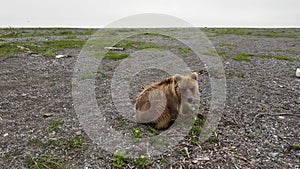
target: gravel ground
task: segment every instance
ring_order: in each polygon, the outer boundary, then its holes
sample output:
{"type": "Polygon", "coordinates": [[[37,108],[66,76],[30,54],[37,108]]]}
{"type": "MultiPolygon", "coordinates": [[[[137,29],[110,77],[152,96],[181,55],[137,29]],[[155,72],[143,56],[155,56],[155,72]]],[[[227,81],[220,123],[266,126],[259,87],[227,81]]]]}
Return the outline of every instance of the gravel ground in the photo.
{"type": "MultiPolygon", "coordinates": [[[[261,33],[261,30],[254,29],[252,34],[245,35],[233,34],[218,34],[214,31],[204,30],[221,56],[226,75],[227,96],[225,109],[221,113],[221,120],[212,135],[215,140],[197,144],[192,143],[191,135],[187,135],[180,143],[158,157],[150,157],[151,164],[146,168],[300,168],[300,120],[300,79],[295,76],[296,68],[300,68],[300,29],[281,29],[282,36],[271,37],[254,35],[256,31],[261,33]],[[250,56],[251,62],[234,60],[233,57],[242,53],[256,55],[250,56]],[[265,58],[255,57],[260,55],[267,56],[285,56],[294,60],[282,60],[274,58],[265,58]],[[296,37],[284,37],[285,33],[293,33],[296,37]]],[[[38,55],[34,56],[26,53],[21,53],[12,58],[0,58],[0,168],[27,168],[30,160],[44,155],[48,155],[62,165],[53,168],[113,168],[112,160],[113,154],[96,145],[88,136],[78,120],[75,112],[72,97],[72,80],[73,70],[81,49],[67,49],[59,52],[70,56],[62,59],[49,58],[38,55]]],[[[111,127],[125,134],[131,134],[131,129],[138,129],[145,135],[149,134],[145,125],[138,125],[120,117],[111,102],[110,86],[113,73],[121,61],[104,60],[101,69],[105,74],[96,74],[96,98],[99,106],[105,113],[111,127]]],[[[178,52],[178,48],[187,47],[175,39],[153,35],[141,35],[128,40],[149,42],[162,46],[179,56],[195,71],[199,72],[201,115],[206,116],[209,112],[210,90],[209,77],[205,69],[205,65],[199,61],[192,51],[178,52]]],[[[152,69],[138,73],[130,83],[130,98],[132,102],[136,95],[141,91],[143,86],[169,75],[159,70],[152,69]]],[[[0,43],[19,41],[24,41],[23,37],[18,38],[2,38],[0,43]]],[[[136,168],[136,163],[131,159],[123,168],[136,168]]],[[[118,53],[129,53],[133,51],[126,49],[118,53]]],[[[63,38],[54,36],[50,40],[63,38]]],[[[264,28],[265,33],[272,31],[264,28]]],[[[40,36],[39,41],[46,40],[40,36]]]]}

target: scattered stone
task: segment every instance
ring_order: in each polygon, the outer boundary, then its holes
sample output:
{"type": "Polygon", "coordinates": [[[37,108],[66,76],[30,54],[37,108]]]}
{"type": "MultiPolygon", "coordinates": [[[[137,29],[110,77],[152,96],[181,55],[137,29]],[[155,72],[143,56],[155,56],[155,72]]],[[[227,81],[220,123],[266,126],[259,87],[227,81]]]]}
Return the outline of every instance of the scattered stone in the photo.
{"type": "Polygon", "coordinates": [[[268,154],[272,157],[274,157],[278,156],[279,153],[275,152],[274,153],[270,153],[268,154]]]}
{"type": "Polygon", "coordinates": [[[2,136],[7,137],[8,135],[8,133],[6,133],[2,136]]]}
{"type": "Polygon", "coordinates": [[[54,57],[58,59],[66,57],[66,55],[57,55],[54,57]]]}
{"type": "Polygon", "coordinates": [[[43,114],[44,119],[45,118],[53,116],[53,114],[48,113],[44,113],[46,114],[43,114]]]}
{"type": "Polygon", "coordinates": [[[193,164],[197,164],[198,163],[198,159],[196,159],[192,160],[192,162],[193,164]]]}
{"type": "Polygon", "coordinates": [[[104,49],[108,50],[119,51],[123,51],[124,49],[125,48],[117,47],[104,47],[104,49]]]}
{"type": "Polygon", "coordinates": [[[296,77],[300,77],[300,68],[297,68],[296,71],[296,77]]]}

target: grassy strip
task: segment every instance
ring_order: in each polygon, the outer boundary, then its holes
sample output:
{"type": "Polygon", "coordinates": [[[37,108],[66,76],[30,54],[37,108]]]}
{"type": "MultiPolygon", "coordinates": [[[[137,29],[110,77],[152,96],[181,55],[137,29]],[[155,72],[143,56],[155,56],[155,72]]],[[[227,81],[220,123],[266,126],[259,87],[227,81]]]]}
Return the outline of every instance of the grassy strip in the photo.
{"type": "Polygon", "coordinates": [[[47,56],[54,56],[54,52],[65,49],[78,49],[82,48],[86,41],[82,40],[58,40],[56,41],[34,42],[16,42],[4,43],[0,44],[0,48],[1,54],[0,52],[0,57],[9,57],[15,54],[28,51],[41,54],[47,56]]]}
{"type": "Polygon", "coordinates": [[[0,30],[0,38],[11,38],[30,37],[35,37],[54,36],[65,36],[69,39],[71,39],[79,35],[91,35],[95,33],[96,31],[96,29],[88,29],[68,28],[3,28],[1,29],[0,30]]]}

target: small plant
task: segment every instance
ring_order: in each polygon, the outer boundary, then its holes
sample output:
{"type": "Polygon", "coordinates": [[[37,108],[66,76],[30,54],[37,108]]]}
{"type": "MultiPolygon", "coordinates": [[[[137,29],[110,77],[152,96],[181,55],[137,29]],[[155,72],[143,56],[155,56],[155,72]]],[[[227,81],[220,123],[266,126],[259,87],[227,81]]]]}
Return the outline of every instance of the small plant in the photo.
{"type": "Polygon", "coordinates": [[[210,136],[206,141],[210,143],[211,144],[215,144],[219,142],[219,138],[216,136],[210,136]]]}
{"type": "Polygon", "coordinates": [[[164,157],[162,157],[160,161],[162,163],[168,163],[168,160],[164,157]]]}
{"type": "Polygon", "coordinates": [[[100,70],[98,70],[94,73],[97,75],[100,74],[101,76],[105,78],[109,77],[109,75],[107,75],[104,71],[100,70]]]}
{"type": "Polygon", "coordinates": [[[149,160],[143,155],[141,156],[140,157],[135,159],[134,162],[134,163],[136,166],[138,168],[147,169],[145,168],[151,164],[149,160]]]}
{"type": "Polygon", "coordinates": [[[61,128],[63,124],[63,122],[53,122],[49,124],[48,132],[50,133],[54,131],[56,132],[60,130],[61,130],[61,128]]]}
{"type": "Polygon", "coordinates": [[[52,87],[56,86],[56,82],[51,82],[49,86],[52,87]]]}
{"type": "Polygon", "coordinates": [[[255,136],[251,133],[250,133],[246,135],[249,139],[253,139],[254,137],[255,136]]]}
{"type": "Polygon", "coordinates": [[[70,139],[66,141],[66,147],[65,145],[66,149],[68,149],[81,148],[83,144],[83,142],[81,136],[77,136],[73,139],[70,139]]]}
{"type": "Polygon", "coordinates": [[[300,143],[297,143],[293,145],[294,149],[299,150],[300,150],[300,143]]]}
{"type": "Polygon", "coordinates": [[[191,144],[194,145],[199,146],[200,144],[197,138],[198,137],[192,136],[191,139],[191,144]]]}
{"type": "Polygon", "coordinates": [[[141,134],[140,130],[136,129],[133,129],[132,132],[132,137],[135,138],[141,138],[141,134]]]}
{"type": "Polygon", "coordinates": [[[121,115],[117,115],[116,118],[115,118],[120,126],[125,126],[125,123],[123,117],[121,115]]]}
{"type": "Polygon", "coordinates": [[[120,168],[125,166],[129,161],[129,160],[128,156],[125,151],[122,151],[116,150],[114,153],[113,157],[110,160],[112,161],[112,165],[115,167],[120,168]]]}
{"type": "Polygon", "coordinates": [[[190,133],[194,135],[199,136],[201,134],[202,128],[203,127],[198,126],[194,126],[196,125],[192,126],[191,130],[190,128],[190,133]]]}
{"type": "Polygon", "coordinates": [[[159,131],[155,129],[155,128],[151,126],[147,126],[145,129],[155,135],[159,133],[159,131]]]}
{"type": "Polygon", "coordinates": [[[45,57],[54,57],[54,54],[52,50],[47,50],[44,54],[45,57]]]}
{"type": "Polygon", "coordinates": [[[187,155],[187,152],[185,150],[177,149],[176,148],[176,152],[179,154],[183,155],[187,155]]]}
{"type": "Polygon", "coordinates": [[[34,157],[30,156],[27,160],[26,163],[26,167],[29,169],[44,169],[57,168],[61,168],[62,166],[61,160],[58,158],[53,157],[50,155],[39,155],[41,156],[34,157]]]}
{"type": "Polygon", "coordinates": [[[98,159],[103,159],[103,155],[99,153],[97,153],[96,156],[98,159]]]}

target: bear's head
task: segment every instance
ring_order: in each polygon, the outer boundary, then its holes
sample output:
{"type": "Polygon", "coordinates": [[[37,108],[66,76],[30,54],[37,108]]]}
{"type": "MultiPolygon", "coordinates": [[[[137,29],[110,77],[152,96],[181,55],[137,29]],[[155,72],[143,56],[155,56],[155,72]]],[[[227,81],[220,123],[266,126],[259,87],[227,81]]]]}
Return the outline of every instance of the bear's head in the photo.
{"type": "Polygon", "coordinates": [[[174,78],[178,86],[176,93],[181,97],[181,102],[183,103],[187,103],[191,104],[193,101],[193,100],[198,93],[199,92],[198,81],[198,74],[195,72],[192,73],[192,74],[185,76],[180,75],[178,74],[174,75],[174,78]]]}

